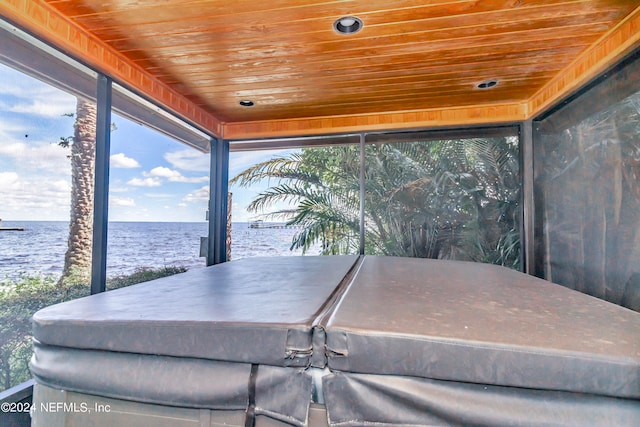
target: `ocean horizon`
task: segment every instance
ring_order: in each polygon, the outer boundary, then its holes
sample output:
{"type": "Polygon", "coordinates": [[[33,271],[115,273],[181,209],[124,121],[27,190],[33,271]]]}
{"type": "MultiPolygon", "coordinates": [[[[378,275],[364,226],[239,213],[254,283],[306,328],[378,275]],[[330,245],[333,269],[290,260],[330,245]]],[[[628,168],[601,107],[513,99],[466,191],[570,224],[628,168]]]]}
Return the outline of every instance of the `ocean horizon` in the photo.
{"type": "MultiPolygon", "coordinates": [[[[107,277],[129,274],[140,268],[184,267],[188,269],[205,267],[205,258],[199,256],[200,237],[207,237],[208,222],[143,222],[113,221],[108,224],[107,277]]],[[[25,231],[0,231],[0,281],[14,280],[22,276],[44,275],[58,277],[62,271],[67,244],[69,221],[32,221],[2,220],[2,227],[22,227],[25,231]]],[[[301,251],[289,251],[292,239],[298,230],[294,228],[283,228],[284,223],[272,222],[263,222],[261,228],[250,228],[251,222],[232,222],[232,232],[231,259],[237,259],[261,256],[283,256],[302,255],[301,251]]],[[[318,255],[320,250],[310,251],[309,255],[318,255]]]]}

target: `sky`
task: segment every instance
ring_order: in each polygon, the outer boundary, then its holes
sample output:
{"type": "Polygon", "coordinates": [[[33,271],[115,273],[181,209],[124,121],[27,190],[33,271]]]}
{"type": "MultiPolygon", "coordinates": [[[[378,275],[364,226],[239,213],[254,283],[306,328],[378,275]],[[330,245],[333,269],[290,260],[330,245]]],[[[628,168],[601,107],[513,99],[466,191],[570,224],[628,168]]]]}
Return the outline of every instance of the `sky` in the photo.
{"type": "MultiPolygon", "coordinates": [[[[12,69],[0,64],[0,218],[6,221],[34,220],[68,221],[70,208],[71,174],[69,150],[56,145],[59,138],[73,135],[73,118],[64,115],[75,111],[76,100],[73,96],[12,69]]],[[[209,154],[200,152],[148,128],[112,113],[112,121],[116,127],[111,136],[109,204],[109,221],[205,222],[209,193],[209,154]]],[[[256,214],[247,212],[246,207],[255,196],[269,185],[265,182],[248,188],[229,187],[233,197],[232,213],[234,222],[251,221],[258,218],[256,214]]],[[[278,151],[230,153],[230,174],[231,178],[249,166],[277,155],[278,151]]]]}

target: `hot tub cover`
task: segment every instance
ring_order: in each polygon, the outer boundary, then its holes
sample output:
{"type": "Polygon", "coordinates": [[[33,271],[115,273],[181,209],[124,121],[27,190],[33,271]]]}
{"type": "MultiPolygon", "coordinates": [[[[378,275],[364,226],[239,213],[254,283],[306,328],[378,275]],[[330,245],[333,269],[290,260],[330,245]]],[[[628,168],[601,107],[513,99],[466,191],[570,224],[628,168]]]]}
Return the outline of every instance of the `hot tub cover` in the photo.
{"type": "Polygon", "coordinates": [[[40,310],[33,317],[33,338],[43,345],[82,349],[207,359],[278,366],[307,366],[311,361],[313,338],[313,323],[337,290],[338,286],[357,260],[357,256],[335,256],[331,257],[283,257],[243,259],[164,278],[63,303],[40,310]]]}
{"type": "Polygon", "coordinates": [[[640,314],[549,282],[502,267],[468,262],[367,256],[331,315],[321,322],[325,330],[329,369],[337,371],[404,376],[482,384],[585,393],[626,398],[640,399],[640,314]]]}
{"type": "MultiPolygon", "coordinates": [[[[220,361],[197,358],[164,356],[93,350],[82,350],[41,344],[36,341],[30,366],[37,383],[54,389],[165,407],[191,408],[221,411],[234,418],[232,411],[244,411],[248,420],[254,420],[256,416],[264,416],[298,427],[308,426],[309,409],[312,393],[312,378],[305,368],[261,365],[220,361]]],[[[175,425],[187,426],[183,419],[175,425]]],[[[156,425],[151,414],[149,425],[156,425]]],[[[45,419],[43,424],[35,424],[49,426],[45,419]]]]}
{"type": "Polygon", "coordinates": [[[265,258],[239,260],[53,306],[39,311],[34,317],[34,356],[31,366],[36,382],[53,388],[160,405],[230,411],[245,410],[249,421],[260,415],[300,427],[307,426],[312,396],[323,396],[330,426],[340,427],[461,424],[496,425],[640,425],[640,314],[518,272],[486,264],[405,258],[344,256],[265,258]],[[324,373],[320,380],[311,374],[324,373]]]}

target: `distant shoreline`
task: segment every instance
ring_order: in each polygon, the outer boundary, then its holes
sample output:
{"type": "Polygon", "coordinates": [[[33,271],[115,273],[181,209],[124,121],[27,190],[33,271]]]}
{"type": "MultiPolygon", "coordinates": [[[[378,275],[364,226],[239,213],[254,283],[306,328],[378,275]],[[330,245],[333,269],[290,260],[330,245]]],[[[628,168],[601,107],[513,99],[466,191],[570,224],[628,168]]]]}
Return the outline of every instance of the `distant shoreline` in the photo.
{"type": "MultiPolygon", "coordinates": [[[[189,269],[206,266],[205,258],[199,256],[201,238],[207,236],[208,222],[136,222],[132,221],[120,222],[110,222],[107,241],[107,276],[131,274],[137,267],[160,268],[166,266],[181,266],[189,269]]],[[[23,273],[37,273],[58,275],[62,271],[67,244],[69,225],[67,221],[3,221],[3,225],[25,227],[25,232],[0,232],[0,278],[17,278],[23,273]]],[[[293,238],[299,230],[287,227],[277,228],[250,228],[251,222],[232,222],[231,260],[235,260],[243,258],[261,256],[280,256],[301,255],[301,250],[290,250],[293,238]]],[[[312,249],[306,254],[317,255],[320,250],[312,249]]]]}

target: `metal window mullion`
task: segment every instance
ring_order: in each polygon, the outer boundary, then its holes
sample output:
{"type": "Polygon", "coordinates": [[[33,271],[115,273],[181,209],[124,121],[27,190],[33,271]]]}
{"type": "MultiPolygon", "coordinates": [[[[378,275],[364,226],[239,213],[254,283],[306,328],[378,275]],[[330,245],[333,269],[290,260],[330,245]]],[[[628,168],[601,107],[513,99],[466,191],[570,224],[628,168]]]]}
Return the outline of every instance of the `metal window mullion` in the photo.
{"type": "Polygon", "coordinates": [[[535,260],[534,233],[534,198],[533,135],[533,124],[532,120],[526,120],[521,124],[520,141],[521,175],[521,185],[522,191],[521,195],[523,210],[522,214],[521,237],[521,270],[527,274],[534,275],[535,260]]]}
{"type": "Polygon", "coordinates": [[[215,241],[216,247],[216,263],[227,262],[227,253],[226,246],[227,240],[228,184],[229,156],[229,142],[225,140],[221,140],[218,145],[217,156],[218,160],[217,175],[217,190],[216,202],[218,206],[218,218],[216,222],[217,233],[215,241]]]}
{"type": "Polygon", "coordinates": [[[360,193],[359,218],[360,225],[359,230],[359,255],[365,255],[365,134],[361,132],[359,141],[360,147],[360,163],[359,186],[360,193]]]}
{"type": "Polygon", "coordinates": [[[216,246],[215,242],[217,209],[215,196],[217,192],[216,188],[217,178],[217,150],[219,142],[215,138],[210,140],[210,168],[209,191],[208,222],[207,253],[206,251],[206,265],[209,266],[216,264],[215,259],[215,254],[216,246]]]}
{"type": "Polygon", "coordinates": [[[109,177],[109,165],[110,149],[112,81],[109,77],[100,74],[97,79],[97,103],[96,126],[96,155],[95,160],[93,234],[92,257],[91,295],[106,291],[106,270],[108,211],[109,177]]]}
{"type": "Polygon", "coordinates": [[[227,261],[226,239],[227,235],[227,222],[228,202],[227,204],[228,184],[229,154],[229,141],[212,139],[210,151],[210,182],[209,213],[209,226],[207,250],[207,266],[221,263],[227,261]]]}

